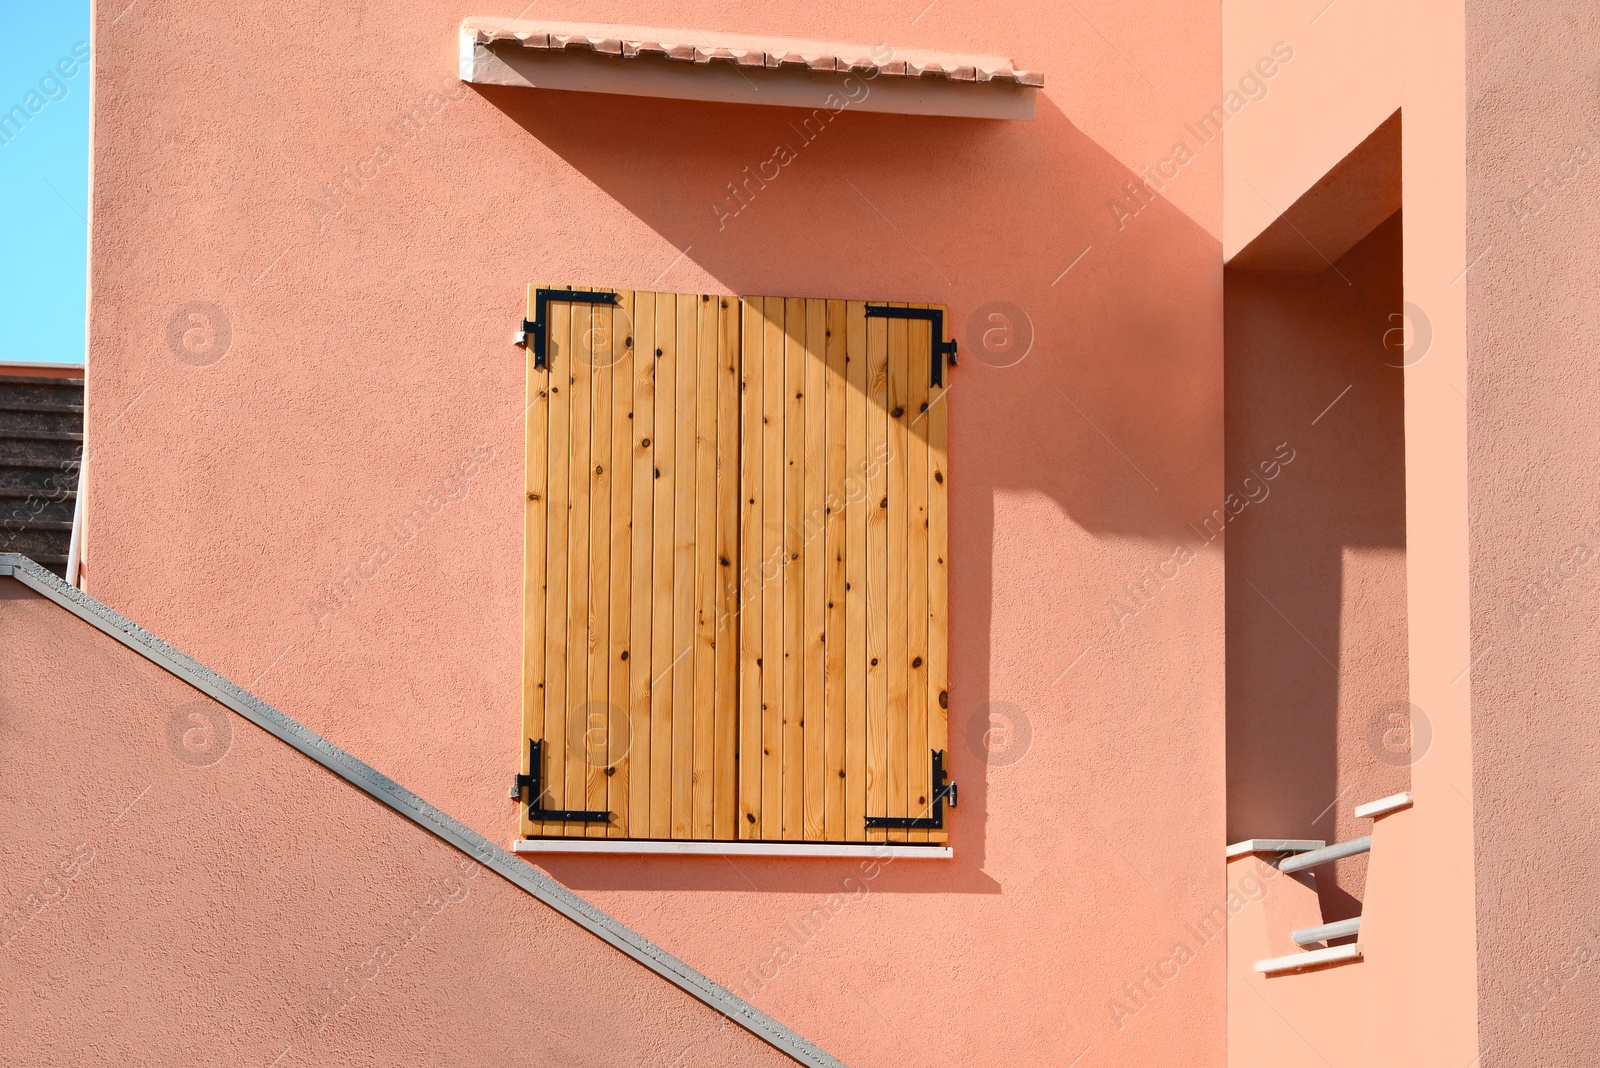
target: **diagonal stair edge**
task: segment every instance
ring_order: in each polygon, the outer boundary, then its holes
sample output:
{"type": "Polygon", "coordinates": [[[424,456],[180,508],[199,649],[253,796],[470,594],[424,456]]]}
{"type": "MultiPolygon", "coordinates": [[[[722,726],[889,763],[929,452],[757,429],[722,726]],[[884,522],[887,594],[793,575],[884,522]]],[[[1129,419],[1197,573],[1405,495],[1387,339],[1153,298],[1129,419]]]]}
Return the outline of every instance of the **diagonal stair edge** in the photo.
{"type": "Polygon", "coordinates": [[[56,576],[32,560],[19,554],[0,553],[0,578],[12,577],[284,742],[381,803],[462,852],[768,1044],[802,1064],[827,1068],[844,1068],[836,1058],[561,885],[323,737],[56,576]]]}

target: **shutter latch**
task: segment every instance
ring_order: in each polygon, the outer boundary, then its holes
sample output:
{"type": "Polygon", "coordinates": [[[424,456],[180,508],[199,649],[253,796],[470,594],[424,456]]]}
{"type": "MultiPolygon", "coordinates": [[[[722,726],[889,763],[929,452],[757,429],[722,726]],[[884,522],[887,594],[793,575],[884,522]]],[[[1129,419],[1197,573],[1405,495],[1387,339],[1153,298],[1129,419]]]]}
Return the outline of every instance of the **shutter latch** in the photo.
{"type": "Polygon", "coordinates": [[[542,776],[542,739],[531,739],[529,743],[530,751],[529,772],[516,774],[509,795],[512,800],[521,800],[522,790],[527,789],[527,818],[532,821],[609,822],[612,814],[608,811],[580,810],[558,810],[542,808],[543,793],[542,776]]]}
{"type": "Polygon", "coordinates": [[[594,304],[616,304],[618,295],[614,292],[600,291],[581,291],[540,288],[535,290],[535,318],[531,321],[524,319],[514,338],[514,344],[532,348],[535,368],[547,368],[548,338],[547,304],[551,301],[594,304]]]}
{"type": "Polygon", "coordinates": [[[932,795],[929,811],[931,815],[910,817],[866,816],[866,829],[894,829],[939,830],[944,829],[944,802],[947,798],[951,809],[957,806],[957,784],[945,782],[948,776],[944,766],[944,750],[932,751],[931,779],[932,795]]]}

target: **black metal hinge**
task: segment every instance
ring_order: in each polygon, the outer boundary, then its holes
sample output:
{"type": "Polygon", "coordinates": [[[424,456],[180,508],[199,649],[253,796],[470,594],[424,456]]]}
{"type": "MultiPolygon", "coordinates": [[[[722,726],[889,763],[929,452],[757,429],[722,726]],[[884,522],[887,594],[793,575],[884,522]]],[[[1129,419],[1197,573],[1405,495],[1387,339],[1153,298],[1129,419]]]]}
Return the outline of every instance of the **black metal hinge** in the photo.
{"type": "Polygon", "coordinates": [[[864,307],[866,317],[909,319],[928,321],[932,324],[931,381],[932,386],[942,386],[943,370],[943,357],[948,356],[951,366],[957,365],[957,344],[955,340],[944,341],[944,315],[942,309],[907,308],[868,304],[864,307]]]}
{"type": "Polygon", "coordinates": [[[517,345],[531,346],[535,368],[547,368],[548,338],[547,304],[552,301],[594,304],[616,304],[618,295],[614,292],[598,291],[581,291],[538,288],[535,292],[535,318],[531,321],[524,319],[515,339],[517,345]]]}
{"type": "Polygon", "coordinates": [[[932,753],[932,768],[931,781],[933,794],[930,807],[931,815],[915,817],[866,816],[866,829],[895,829],[938,830],[944,828],[944,816],[943,803],[947,796],[951,809],[957,806],[957,786],[953,783],[946,783],[947,775],[944,766],[944,751],[939,750],[932,753]]]}
{"type": "Polygon", "coordinates": [[[542,778],[542,739],[532,739],[529,743],[530,750],[529,771],[515,775],[510,794],[511,799],[521,800],[522,790],[527,789],[527,818],[533,821],[601,822],[609,822],[612,814],[608,811],[582,810],[559,810],[542,808],[543,793],[542,778]]]}

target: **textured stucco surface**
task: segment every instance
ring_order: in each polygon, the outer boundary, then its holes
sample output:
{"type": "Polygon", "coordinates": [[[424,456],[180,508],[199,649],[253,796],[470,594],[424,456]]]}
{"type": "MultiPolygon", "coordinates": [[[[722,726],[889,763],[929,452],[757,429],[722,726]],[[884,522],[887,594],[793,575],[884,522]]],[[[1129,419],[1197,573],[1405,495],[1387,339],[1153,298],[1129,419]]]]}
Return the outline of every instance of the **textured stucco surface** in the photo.
{"type": "Polygon", "coordinates": [[[1036,121],[1012,124],[845,113],[804,143],[783,111],[465,87],[452,82],[460,18],[497,12],[450,3],[232,5],[144,0],[128,13],[98,13],[90,394],[89,590],[502,844],[516,833],[505,784],[518,763],[523,364],[510,342],[527,281],[948,302],[963,352],[951,395],[951,764],[960,792],[951,862],[862,869],[858,862],[641,858],[550,859],[547,870],[601,907],[851,1064],[1067,1064],[1091,1046],[1095,1065],[1220,1064],[1224,1049],[1222,953],[1203,954],[1150,1006],[1119,1020],[1110,1002],[1223,894],[1223,593],[1221,557],[1188,529],[1222,502],[1220,140],[1197,146],[1144,208],[1125,189],[1218,100],[1218,6],[1200,3],[997,4],[904,9],[839,0],[787,9],[736,1],[540,7],[540,15],[1003,54],[1047,75],[1036,121]],[[726,188],[771,159],[783,140],[797,157],[738,211],[726,188]],[[227,317],[227,350],[190,319],[173,317],[204,300],[227,317]],[[826,923],[801,923],[838,891],[850,902],[826,923]],[[1169,577],[1142,603],[1128,592],[1166,563],[1169,577]],[[457,465],[481,445],[494,451],[467,476],[457,465]]]}
{"type": "Polygon", "coordinates": [[[1472,256],[1483,256],[1468,277],[1470,376],[1467,383],[1471,480],[1473,696],[1480,1022],[1488,1067],[1592,1063],[1600,1044],[1600,911],[1595,884],[1600,867],[1600,738],[1595,719],[1600,588],[1594,562],[1600,538],[1595,431],[1600,392],[1594,373],[1600,305],[1595,296],[1600,270],[1600,74],[1593,43],[1600,38],[1600,11],[1588,3],[1468,2],[1468,241],[1472,256]]]}
{"type": "Polygon", "coordinates": [[[7,829],[6,863],[0,878],[0,987],[7,1049],[0,1059],[13,1064],[680,1064],[790,1064],[788,1059],[524,893],[194,689],[13,580],[0,579],[0,644],[7,652],[0,684],[0,817],[7,829]]]}

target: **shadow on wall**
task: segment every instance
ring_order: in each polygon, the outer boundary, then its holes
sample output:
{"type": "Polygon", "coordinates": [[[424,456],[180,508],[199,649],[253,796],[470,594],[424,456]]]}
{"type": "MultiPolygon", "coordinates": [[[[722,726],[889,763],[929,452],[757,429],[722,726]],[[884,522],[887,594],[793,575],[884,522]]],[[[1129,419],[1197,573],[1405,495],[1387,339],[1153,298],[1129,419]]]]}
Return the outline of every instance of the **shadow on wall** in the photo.
{"type": "MultiPolygon", "coordinates": [[[[949,305],[962,361],[951,377],[951,745],[962,804],[953,826],[954,866],[897,865],[883,876],[885,888],[905,892],[999,892],[984,872],[985,756],[972,720],[991,703],[997,496],[1042,495],[1092,537],[1149,539],[1168,551],[1222,501],[1215,431],[1221,420],[1218,240],[1163,200],[1120,222],[1107,206],[1136,176],[1077,130],[1043,95],[1035,122],[999,122],[708,104],[482,86],[479,94],[672,244],[682,256],[603,279],[574,274],[586,253],[572,238],[586,223],[576,218],[529,220],[519,229],[542,281],[667,290],[696,288],[707,275],[729,292],[941,303],[949,305]]],[[[828,862],[740,861],[740,871],[677,860],[613,865],[605,858],[560,858],[547,864],[567,885],[623,888],[831,890],[841,874],[828,862]]],[[[1070,711],[1048,684],[1082,647],[1061,638],[1061,663],[1037,682],[1036,730],[1069,730],[1070,711]]],[[[1052,783],[1092,781],[1106,747],[1085,745],[1070,752],[1052,783]]],[[[1027,803],[1055,808],[1045,777],[1035,775],[1027,803]]],[[[1109,580],[1089,593],[1091,616],[1121,590],[1109,580]]],[[[1043,605],[1036,624],[1058,633],[1060,612],[1043,605]]],[[[1049,568],[1054,548],[1041,544],[1028,567],[1049,568]]],[[[1079,548],[1059,570],[1065,574],[1087,571],[1079,548]]],[[[1007,679],[1007,695],[1033,686],[1007,679]]]]}
{"type": "MultiPolygon", "coordinates": [[[[1225,271],[1227,486],[1245,503],[1227,535],[1228,838],[1277,837],[1343,840],[1369,832],[1351,814],[1352,806],[1409,788],[1409,763],[1425,754],[1425,739],[1412,751],[1407,646],[1403,364],[1425,350],[1402,344],[1402,241],[1402,218],[1397,211],[1344,256],[1318,273],[1225,271]],[[1269,480],[1262,461],[1285,462],[1281,474],[1269,480]]],[[[1318,873],[1318,888],[1326,921],[1359,915],[1366,857],[1318,873]]]]}

